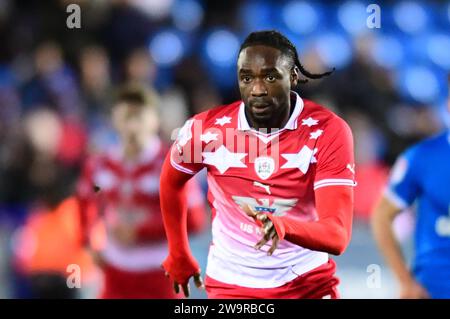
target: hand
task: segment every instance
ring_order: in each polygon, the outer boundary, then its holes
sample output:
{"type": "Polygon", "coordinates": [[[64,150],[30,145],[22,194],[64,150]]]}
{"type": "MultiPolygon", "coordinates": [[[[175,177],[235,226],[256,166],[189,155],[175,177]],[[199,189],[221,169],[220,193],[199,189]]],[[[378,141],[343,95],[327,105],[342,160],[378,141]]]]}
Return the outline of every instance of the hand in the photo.
{"type": "Polygon", "coordinates": [[[134,227],[126,224],[124,223],[119,223],[112,228],[111,231],[113,238],[117,240],[118,242],[124,246],[129,246],[133,245],[136,241],[136,232],[134,227]]]}
{"type": "MultiPolygon", "coordinates": [[[[193,275],[195,286],[199,289],[203,289],[205,288],[200,273],[197,273],[193,275]]],[[[186,298],[190,297],[190,293],[189,278],[186,284],[181,284],[181,287],[186,298]]],[[[177,295],[180,291],[180,284],[174,281],[173,286],[175,292],[177,295]]],[[[165,276],[169,278],[170,277],[168,272],[166,270],[165,275],[165,276]]]]}
{"type": "Polygon", "coordinates": [[[176,258],[175,256],[170,254],[162,264],[161,266],[165,271],[165,275],[173,281],[173,286],[175,293],[179,294],[180,290],[180,284],[186,298],[190,295],[189,281],[191,277],[194,277],[194,282],[197,288],[204,289],[204,285],[200,274],[201,270],[198,263],[192,255],[188,253],[184,254],[178,254],[176,258]]]}
{"type": "Polygon", "coordinates": [[[430,297],[428,293],[425,288],[416,281],[412,279],[400,284],[400,298],[403,299],[429,299],[430,297]]]}
{"type": "Polygon", "coordinates": [[[275,228],[272,222],[265,213],[256,213],[247,203],[243,208],[247,215],[251,217],[256,221],[262,223],[261,229],[263,233],[263,237],[254,247],[258,250],[263,246],[270,240],[272,240],[272,244],[270,248],[267,253],[270,257],[277,248],[279,242],[279,238],[275,228]]]}

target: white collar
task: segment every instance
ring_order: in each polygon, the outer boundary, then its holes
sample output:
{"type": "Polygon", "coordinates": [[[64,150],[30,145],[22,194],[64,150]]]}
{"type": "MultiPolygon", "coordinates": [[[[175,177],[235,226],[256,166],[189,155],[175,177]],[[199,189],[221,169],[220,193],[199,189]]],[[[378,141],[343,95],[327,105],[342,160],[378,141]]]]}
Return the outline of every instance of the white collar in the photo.
{"type": "MultiPolygon", "coordinates": [[[[297,127],[297,119],[301,113],[304,107],[304,104],[302,99],[295,91],[290,91],[295,94],[296,100],[295,104],[294,109],[289,119],[283,128],[278,131],[286,129],[291,130],[295,130],[297,127]]],[[[245,131],[252,130],[246,118],[245,111],[245,106],[242,101],[239,107],[238,120],[238,130],[245,131]]]]}

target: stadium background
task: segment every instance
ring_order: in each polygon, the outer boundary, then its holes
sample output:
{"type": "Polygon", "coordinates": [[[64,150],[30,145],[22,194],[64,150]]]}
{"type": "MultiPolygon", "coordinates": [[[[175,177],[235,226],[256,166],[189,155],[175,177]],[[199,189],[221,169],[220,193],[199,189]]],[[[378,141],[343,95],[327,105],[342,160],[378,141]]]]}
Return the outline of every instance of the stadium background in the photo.
{"type": "MultiPolygon", "coordinates": [[[[115,142],[108,120],[108,111],[115,88],[124,83],[136,81],[155,87],[160,95],[161,134],[168,142],[173,131],[191,115],[214,106],[238,99],[235,64],[240,43],[250,31],[274,28],[286,34],[297,46],[302,64],[311,71],[320,72],[336,67],[336,72],[327,79],[310,81],[297,89],[301,95],[329,107],[347,120],[354,132],[357,178],[354,228],[352,241],[345,254],[336,258],[341,279],[340,289],[343,298],[395,298],[397,291],[395,280],[376,249],[368,223],[371,208],[382,190],[389,169],[398,154],[412,143],[440,131],[449,121],[445,109],[447,94],[447,74],[450,70],[450,1],[378,1],[381,11],[381,28],[367,27],[367,6],[372,2],[352,1],[259,1],[143,0],[49,1],[1,0],[0,8],[0,298],[18,298],[27,296],[16,255],[27,255],[33,244],[16,251],[24,222],[42,197],[70,195],[86,151],[98,151],[115,142]],[[75,2],[81,6],[81,29],[68,29],[66,6],[75,2]]],[[[410,259],[414,218],[410,212],[405,212],[395,221],[396,229],[410,259]]],[[[192,239],[194,253],[204,268],[211,233],[209,229],[192,239]]],[[[82,297],[93,297],[98,289],[98,277],[95,273],[82,289],[82,297]]],[[[205,298],[205,294],[193,290],[194,297],[205,298]]]]}

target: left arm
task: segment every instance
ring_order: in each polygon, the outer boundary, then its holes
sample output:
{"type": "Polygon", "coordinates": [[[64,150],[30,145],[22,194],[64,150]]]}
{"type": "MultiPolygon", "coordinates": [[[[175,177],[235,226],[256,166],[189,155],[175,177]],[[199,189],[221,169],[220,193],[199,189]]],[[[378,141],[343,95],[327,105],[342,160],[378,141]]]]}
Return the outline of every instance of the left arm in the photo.
{"type": "Polygon", "coordinates": [[[301,221],[294,217],[290,216],[276,216],[264,213],[256,213],[248,206],[243,208],[248,215],[259,221],[264,235],[262,239],[254,247],[259,249],[271,239],[272,243],[271,247],[268,252],[269,256],[273,253],[277,247],[279,241],[284,239],[308,249],[326,252],[335,255],[339,255],[343,253],[347,246],[351,238],[353,195],[353,189],[349,186],[330,186],[321,188],[316,191],[316,204],[318,216],[318,220],[309,222],[301,221]],[[331,197],[335,201],[330,201],[331,197]]]}
{"type": "Polygon", "coordinates": [[[349,243],[351,236],[353,197],[353,189],[349,186],[328,186],[316,190],[316,206],[318,217],[318,221],[306,222],[302,221],[290,216],[279,216],[267,215],[269,220],[273,223],[273,227],[277,234],[280,240],[284,239],[305,248],[318,251],[323,251],[335,255],[339,255],[343,253],[349,243]]]}
{"type": "Polygon", "coordinates": [[[293,243],[312,250],[321,251],[336,255],[342,254],[350,241],[351,234],[353,207],[354,167],[353,144],[353,139],[351,131],[347,124],[341,119],[336,117],[329,120],[323,128],[323,133],[320,137],[317,144],[317,163],[314,186],[316,211],[318,217],[316,221],[302,221],[293,216],[276,216],[269,214],[255,213],[248,207],[244,209],[248,215],[263,223],[262,228],[264,236],[260,242],[254,247],[258,249],[264,245],[267,241],[272,240],[272,245],[268,252],[270,256],[277,247],[279,240],[285,239],[293,243]]]}

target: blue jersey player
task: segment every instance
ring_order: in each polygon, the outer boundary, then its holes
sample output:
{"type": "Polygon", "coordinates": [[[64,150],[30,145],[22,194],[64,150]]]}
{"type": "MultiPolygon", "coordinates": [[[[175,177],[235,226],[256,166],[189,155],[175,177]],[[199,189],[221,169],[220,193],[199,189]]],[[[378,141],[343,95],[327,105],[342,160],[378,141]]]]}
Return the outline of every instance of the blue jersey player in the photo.
{"type": "MultiPolygon", "coordinates": [[[[378,244],[389,265],[400,282],[400,298],[450,298],[450,130],[436,136],[423,141],[413,146],[401,155],[394,166],[388,187],[383,197],[375,209],[372,220],[373,231],[378,244]],[[396,239],[392,230],[392,223],[395,216],[405,208],[410,206],[414,207],[416,214],[416,225],[414,241],[415,252],[412,269],[409,270],[402,255],[399,243],[396,239]]],[[[450,109],[450,97],[448,103],[450,109]]]]}

